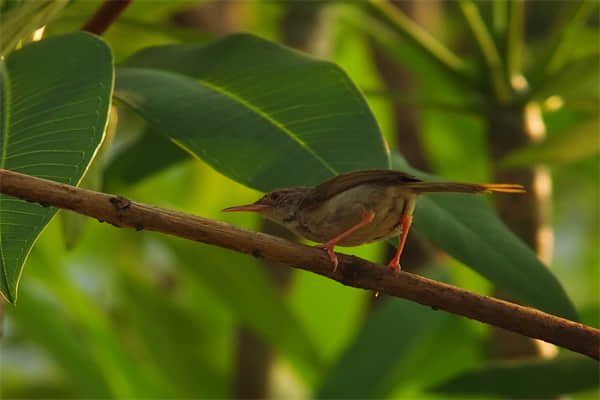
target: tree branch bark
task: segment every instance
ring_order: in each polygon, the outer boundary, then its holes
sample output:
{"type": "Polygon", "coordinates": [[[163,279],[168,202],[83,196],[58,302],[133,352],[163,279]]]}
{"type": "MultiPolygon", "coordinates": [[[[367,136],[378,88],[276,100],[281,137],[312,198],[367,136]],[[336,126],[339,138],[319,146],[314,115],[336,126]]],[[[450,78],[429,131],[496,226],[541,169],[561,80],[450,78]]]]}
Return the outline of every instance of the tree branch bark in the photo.
{"type": "Polygon", "coordinates": [[[330,260],[322,250],[276,237],[193,215],[135,202],[119,196],[96,192],[0,169],[0,192],[32,202],[72,210],[118,227],[131,227],[137,230],[146,229],[226,248],[313,272],[333,279],[345,285],[385,293],[476,320],[534,338],[540,339],[600,360],[600,330],[527,307],[490,297],[477,294],[406,272],[395,272],[386,267],[352,256],[339,254],[339,268],[333,272],[330,260]]]}

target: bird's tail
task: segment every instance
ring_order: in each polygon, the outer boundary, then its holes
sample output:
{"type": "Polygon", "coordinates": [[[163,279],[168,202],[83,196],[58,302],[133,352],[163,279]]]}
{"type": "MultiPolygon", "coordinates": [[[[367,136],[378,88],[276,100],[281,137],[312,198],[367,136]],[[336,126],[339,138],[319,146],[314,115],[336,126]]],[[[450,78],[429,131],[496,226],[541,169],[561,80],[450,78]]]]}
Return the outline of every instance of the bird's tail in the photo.
{"type": "Polygon", "coordinates": [[[444,182],[415,182],[407,185],[417,193],[451,192],[458,193],[475,193],[494,192],[517,193],[525,193],[525,190],[523,186],[518,184],[474,184],[466,183],[444,182]]]}

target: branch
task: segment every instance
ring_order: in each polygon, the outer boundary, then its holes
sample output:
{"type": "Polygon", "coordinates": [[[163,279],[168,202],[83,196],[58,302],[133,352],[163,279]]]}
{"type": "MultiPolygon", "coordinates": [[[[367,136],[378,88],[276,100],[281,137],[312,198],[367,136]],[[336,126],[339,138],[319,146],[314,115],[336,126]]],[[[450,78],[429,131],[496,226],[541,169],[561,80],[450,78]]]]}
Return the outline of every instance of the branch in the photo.
{"type": "Polygon", "coordinates": [[[0,192],[9,195],[44,205],[68,209],[109,223],[117,227],[131,227],[137,230],[146,229],[222,247],[316,273],[333,279],[345,285],[384,293],[416,302],[436,309],[440,309],[564,347],[596,359],[600,359],[600,330],[527,307],[471,292],[406,272],[394,272],[387,267],[352,256],[339,254],[339,266],[335,274],[325,252],[319,249],[201,217],[131,201],[122,197],[96,192],[0,169],[0,192]]]}
{"type": "Polygon", "coordinates": [[[82,28],[82,30],[98,35],[102,35],[108,28],[119,16],[131,2],[131,0],[106,0],[95,13],[86,23],[82,28]]]}

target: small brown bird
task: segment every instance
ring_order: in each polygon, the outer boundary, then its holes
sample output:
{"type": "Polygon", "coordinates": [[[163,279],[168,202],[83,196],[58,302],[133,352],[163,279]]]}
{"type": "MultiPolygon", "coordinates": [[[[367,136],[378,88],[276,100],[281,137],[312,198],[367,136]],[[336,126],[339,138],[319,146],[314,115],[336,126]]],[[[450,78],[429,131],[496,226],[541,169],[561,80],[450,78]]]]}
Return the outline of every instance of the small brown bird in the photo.
{"type": "Polygon", "coordinates": [[[326,250],[336,271],[338,263],[334,250],[335,245],[351,247],[400,235],[400,242],[395,256],[388,265],[395,270],[400,270],[399,261],[411,223],[417,196],[422,193],[441,192],[470,193],[497,192],[524,193],[523,186],[516,184],[477,184],[446,182],[426,182],[403,172],[379,169],[368,169],[342,174],[326,181],[315,187],[295,187],[276,189],[266,194],[253,204],[228,208],[223,212],[245,211],[256,212],[273,221],[284,226],[293,232],[314,242],[323,243],[317,246],[326,250]]]}

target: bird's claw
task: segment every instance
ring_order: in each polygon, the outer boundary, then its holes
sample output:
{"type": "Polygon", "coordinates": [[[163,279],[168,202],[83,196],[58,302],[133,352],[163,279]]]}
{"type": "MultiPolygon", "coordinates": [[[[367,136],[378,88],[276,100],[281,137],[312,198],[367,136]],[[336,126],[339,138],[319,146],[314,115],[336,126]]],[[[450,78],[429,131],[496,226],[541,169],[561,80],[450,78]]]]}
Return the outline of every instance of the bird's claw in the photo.
{"type": "Polygon", "coordinates": [[[398,260],[393,259],[393,260],[389,262],[388,266],[391,270],[396,271],[401,271],[402,269],[400,265],[398,260]]]}
{"type": "Polygon", "coordinates": [[[315,247],[320,248],[326,250],[329,257],[333,265],[333,272],[336,272],[338,265],[339,264],[338,259],[334,251],[333,250],[334,247],[328,244],[320,244],[322,245],[318,245],[315,247]]]}

